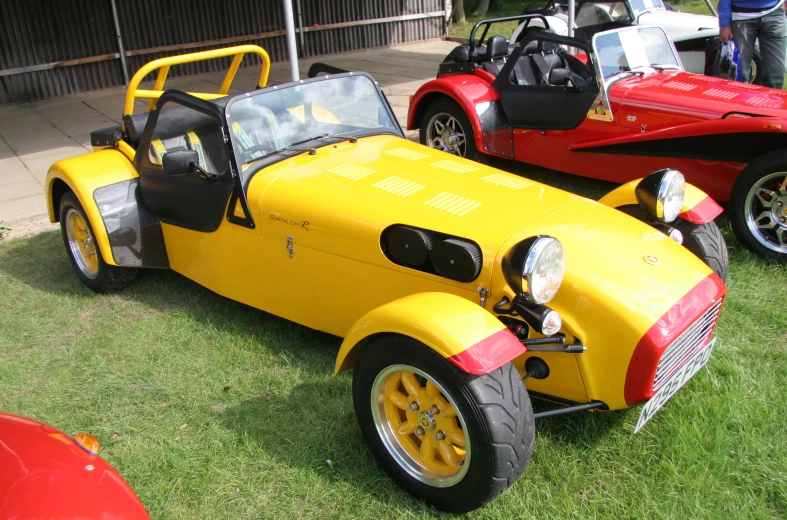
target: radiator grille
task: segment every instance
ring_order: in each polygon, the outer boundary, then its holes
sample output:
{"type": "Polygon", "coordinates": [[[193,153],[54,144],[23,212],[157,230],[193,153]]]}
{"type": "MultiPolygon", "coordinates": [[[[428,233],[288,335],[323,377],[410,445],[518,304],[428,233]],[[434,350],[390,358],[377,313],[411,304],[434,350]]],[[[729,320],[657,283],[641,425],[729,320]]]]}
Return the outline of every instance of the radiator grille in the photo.
{"type": "Polygon", "coordinates": [[[719,299],[695,322],[666,349],[659,362],[653,385],[653,392],[658,391],[671,375],[683,365],[687,359],[697,352],[706,344],[714,329],[722,306],[723,299],[719,299]]]}

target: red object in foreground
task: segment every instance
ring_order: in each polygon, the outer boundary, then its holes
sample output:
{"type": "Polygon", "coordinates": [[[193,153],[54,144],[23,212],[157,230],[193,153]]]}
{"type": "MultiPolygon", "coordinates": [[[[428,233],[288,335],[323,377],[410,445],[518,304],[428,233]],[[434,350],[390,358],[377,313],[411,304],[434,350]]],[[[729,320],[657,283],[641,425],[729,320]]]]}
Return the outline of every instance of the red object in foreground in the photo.
{"type": "Polygon", "coordinates": [[[25,520],[29,519],[130,520],[149,520],[149,515],[131,488],[115,470],[99,456],[90,454],[70,436],[50,426],[31,419],[0,412],[0,519],[25,520]]]}

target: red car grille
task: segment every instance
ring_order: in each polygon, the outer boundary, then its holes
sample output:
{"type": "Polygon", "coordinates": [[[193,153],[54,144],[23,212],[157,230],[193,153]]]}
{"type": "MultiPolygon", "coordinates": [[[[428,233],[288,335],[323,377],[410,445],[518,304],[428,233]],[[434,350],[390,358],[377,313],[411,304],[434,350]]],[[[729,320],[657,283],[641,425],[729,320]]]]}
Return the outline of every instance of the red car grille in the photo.
{"type": "Polygon", "coordinates": [[[653,385],[653,393],[657,392],[670,376],[682,366],[684,362],[704,346],[712,334],[719,316],[723,301],[720,297],[706,312],[667,347],[659,362],[653,385]]]}

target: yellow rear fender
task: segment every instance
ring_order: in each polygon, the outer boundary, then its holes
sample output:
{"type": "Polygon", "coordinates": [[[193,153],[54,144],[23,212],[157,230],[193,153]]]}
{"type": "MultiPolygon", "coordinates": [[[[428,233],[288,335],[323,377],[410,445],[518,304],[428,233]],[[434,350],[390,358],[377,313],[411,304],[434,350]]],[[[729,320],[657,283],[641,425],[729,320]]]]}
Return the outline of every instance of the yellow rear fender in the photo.
{"type": "MultiPolygon", "coordinates": [[[[704,224],[712,221],[724,210],[714,200],[703,191],[687,182],[684,203],[678,217],[694,224],[704,224]]],[[[620,186],[600,199],[600,203],[613,208],[618,208],[628,205],[638,205],[635,190],[641,179],[636,179],[620,186]]]]}
{"type": "Polygon", "coordinates": [[[396,334],[413,338],[439,353],[463,371],[473,374],[486,374],[525,353],[525,348],[505,326],[490,313],[477,304],[458,296],[445,293],[433,292],[414,294],[383,305],[367,313],[356,322],[345,337],[336,360],[335,370],[337,374],[353,367],[360,351],[376,337],[385,334],[396,334]]]}
{"type": "Polygon", "coordinates": [[[116,149],[107,148],[79,156],[58,161],[51,166],[47,174],[46,183],[47,204],[50,222],[59,222],[59,212],[60,200],[65,193],[73,192],[80,202],[95,234],[94,238],[106,263],[118,266],[113,256],[105,225],[94,198],[95,190],[102,187],[137,178],[138,174],[128,157],[116,149]]]}

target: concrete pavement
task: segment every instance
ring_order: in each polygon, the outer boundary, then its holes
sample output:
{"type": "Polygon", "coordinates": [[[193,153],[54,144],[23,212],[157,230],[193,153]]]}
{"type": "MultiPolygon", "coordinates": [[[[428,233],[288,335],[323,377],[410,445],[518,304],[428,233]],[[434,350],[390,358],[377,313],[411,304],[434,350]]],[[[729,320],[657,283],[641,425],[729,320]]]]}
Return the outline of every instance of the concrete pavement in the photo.
{"type": "MultiPolygon", "coordinates": [[[[32,104],[0,106],[0,220],[10,224],[13,237],[49,228],[44,193],[44,182],[48,168],[55,161],[92,151],[89,134],[94,130],[120,124],[125,87],[64,96],[32,104]]],[[[303,60],[300,64],[301,77],[305,78],[309,66],[317,61],[343,68],[368,72],[374,76],[383,88],[401,124],[405,126],[409,98],[422,84],[436,76],[438,64],[457,43],[438,40],[420,42],[303,60]]],[[[167,82],[167,87],[196,91],[216,92],[221,84],[223,71],[176,78],[167,82]]],[[[232,91],[237,92],[253,89],[256,83],[254,67],[247,67],[238,72],[232,91]]],[[[290,70],[287,62],[272,63],[269,84],[278,84],[290,81],[290,70]]],[[[141,110],[145,105],[138,101],[141,110]]]]}

